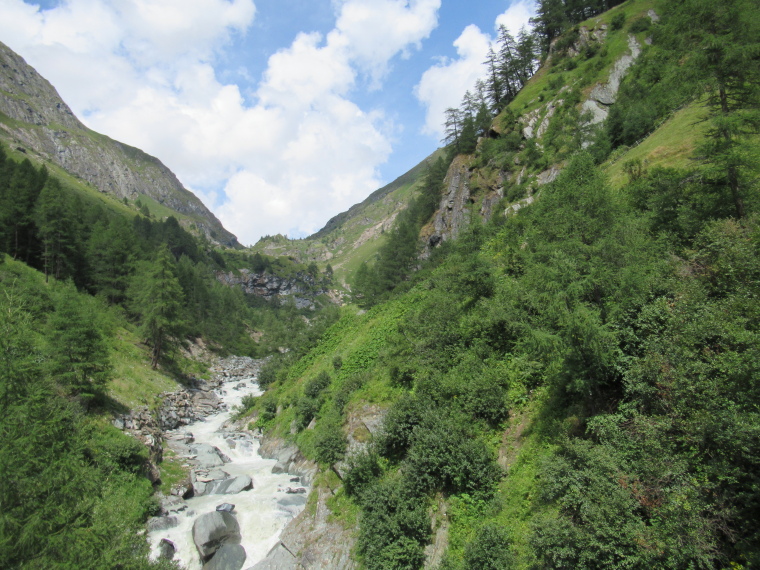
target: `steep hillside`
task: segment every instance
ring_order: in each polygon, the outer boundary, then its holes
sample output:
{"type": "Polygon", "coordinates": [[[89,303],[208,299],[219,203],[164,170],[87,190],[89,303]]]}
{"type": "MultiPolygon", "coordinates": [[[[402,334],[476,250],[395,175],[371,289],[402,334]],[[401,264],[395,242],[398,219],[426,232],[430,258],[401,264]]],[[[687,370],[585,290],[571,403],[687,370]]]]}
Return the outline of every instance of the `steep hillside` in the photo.
{"type": "Polygon", "coordinates": [[[0,137],[9,147],[43,163],[54,164],[98,191],[132,203],[139,200],[153,206],[156,215],[175,214],[190,229],[204,235],[212,241],[227,246],[237,246],[237,240],[202,203],[198,198],[182,186],[173,173],[157,159],[139,150],[87,129],[75,116],[53,87],[19,56],[0,42],[0,137]]]}
{"type": "Polygon", "coordinates": [[[282,236],[269,236],[262,239],[250,249],[268,255],[290,256],[303,263],[315,262],[323,266],[330,265],[334,273],[336,286],[346,289],[361,263],[373,258],[381,244],[385,232],[390,230],[397,215],[406,207],[419,188],[419,183],[429,165],[441,155],[442,151],[437,151],[422,162],[389,184],[375,191],[363,201],[331,219],[321,230],[303,240],[290,240],[282,236]]]}
{"type": "MultiPolygon", "coordinates": [[[[757,126],[760,122],[760,20],[754,1],[630,0],[592,18],[581,17],[604,3],[540,1],[545,56],[541,68],[499,111],[487,135],[476,141],[453,136],[447,175],[439,177],[438,209],[412,238],[417,254],[430,255],[376,295],[375,277],[393,275],[394,256],[378,255],[358,298],[363,308],[351,305],[302,359],[273,360],[261,374],[268,391],[250,406],[250,419],[272,446],[293,446],[321,466],[311,504],[293,526],[306,532],[339,523],[329,557],[352,567],[376,569],[502,570],[506,568],[754,568],[758,566],[760,431],[758,378],[760,357],[760,201],[757,126]],[[548,14],[567,7],[564,34],[548,33],[548,14]]],[[[282,538],[291,566],[309,565],[321,534],[282,538]]],[[[405,235],[396,223],[383,239],[385,244],[405,235]]]]}

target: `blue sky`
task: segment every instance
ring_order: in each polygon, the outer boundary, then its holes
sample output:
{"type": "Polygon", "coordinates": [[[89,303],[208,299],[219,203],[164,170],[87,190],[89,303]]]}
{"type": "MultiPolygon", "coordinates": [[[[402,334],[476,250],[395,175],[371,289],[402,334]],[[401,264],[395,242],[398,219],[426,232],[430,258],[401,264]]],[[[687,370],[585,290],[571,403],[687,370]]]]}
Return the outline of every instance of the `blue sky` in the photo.
{"type": "Polygon", "coordinates": [[[482,73],[482,60],[500,22],[517,32],[530,16],[534,0],[86,0],[0,0],[0,40],[15,50],[53,84],[78,117],[95,130],[142,149],[162,160],[246,245],[264,235],[279,233],[301,238],[319,229],[326,221],[423,160],[439,145],[443,110],[458,105],[463,94],[482,73]]]}

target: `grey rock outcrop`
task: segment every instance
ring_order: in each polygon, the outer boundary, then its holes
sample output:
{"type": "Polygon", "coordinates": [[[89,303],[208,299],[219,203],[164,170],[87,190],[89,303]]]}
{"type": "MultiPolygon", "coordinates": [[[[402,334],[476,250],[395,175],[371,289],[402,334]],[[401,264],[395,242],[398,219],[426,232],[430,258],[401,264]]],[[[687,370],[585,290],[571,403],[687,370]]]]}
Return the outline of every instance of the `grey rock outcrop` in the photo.
{"type": "Polygon", "coordinates": [[[620,57],[614,64],[607,82],[594,87],[582,107],[582,112],[588,116],[588,124],[597,124],[605,120],[609,112],[608,107],[615,103],[620,84],[631,66],[641,53],[641,46],[633,35],[629,35],[628,45],[630,52],[620,57]]]}
{"type": "Polygon", "coordinates": [[[253,566],[257,570],[289,570],[302,568],[312,570],[353,570],[359,566],[351,559],[351,551],[355,543],[353,531],[345,529],[339,522],[332,520],[327,502],[333,493],[328,488],[319,488],[312,491],[316,494],[315,509],[305,509],[286,527],[280,538],[281,548],[276,549],[263,561],[272,565],[253,566]]]}
{"type": "Polygon", "coordinates": [[[71,174],[90,184],[101,192],[120,198],[134,200],[140,196],[148,196],[163,205],[190,218],[193,224],[212,241],[226,245],[237,245],[237,240],[202,203],[198,198],[184,187],[170,170],[157,159],[139,150],[92,131],[80,122],[50,83],[7,46],[0,41],[0,112],[15,122],[0,122],[0,136],[16,147],[22,147],[30,155],[56,164],[71,174]]]}
{"type": "Polygon", "coordinates": [[[240,544],[223,544],[206,564],[205,563],[201,570],[240,570],[243,566],[247,557],[245,550],[240,544]]]}
{"type": "Polygon", "coordinates": [[[239,525],[237,520],[231,513],[214,511],[200,516],[194,521],[192,529],[193,541],[203,561],[207,561],[224,544],[239,544],[241,538],[239,525]]]}
{"type": "Polygon", "coordinates": [[[327,289],[310,274],[303,272],[298,272],[294,277],[286,278],[263,272],[254,272],[247,269],[243,269],[238,272],[217,272],[217,279],[222,283],[231,287],[240,287],[244,293],[261,297],[268,301],[278,300],[282,301],[286,297],[292,297],[297,308],[314,308],[313,300],[316,296],[327,293],[327,289]]]}
{"type": "Polygon", "coordinates": [[[316,463],[305,458],[297,447],[291,445],[287,445],[282,439],[265,437],[261,441],[259,452],[262,458],[271,459],[276,459],[277,463],[272,469],[272,473],[287,473],[299,477],[300,482],[305,485],[309,485],[314,479],[318,471],[318,467],[316,463]]]}
{"type": "Polygon", "coordinates": [[[467,207],[470,202],[470,174],[467,157],[459,156],[452,161],[444,180],[445,190],[439,208],[434,217],[433,226],[434,231],[428,239],[428,244],[432,246],[451,239],[455,239],[458,235],[470,222],[470,213],[467,207]]]}
{"type": "Polygon", "coordinates": [[[297,557],[287,549],[287,547],[280,541],[270,550],[266,557],[247,570],[302,570],[304,567],[299,562],[297,557]]]}

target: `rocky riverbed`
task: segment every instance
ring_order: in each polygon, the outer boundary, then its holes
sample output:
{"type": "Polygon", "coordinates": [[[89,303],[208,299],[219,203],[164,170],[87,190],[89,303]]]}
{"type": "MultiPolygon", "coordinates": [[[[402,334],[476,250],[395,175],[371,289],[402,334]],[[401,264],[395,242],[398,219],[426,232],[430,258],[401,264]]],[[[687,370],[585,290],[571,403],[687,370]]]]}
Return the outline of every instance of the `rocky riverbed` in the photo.
{"type": "Polygon", "coordinates": [[[190,469],[188,479],[172,489],[171,495],[161,497],[162,514],[148,522],[148,536],[153,556],[175,560],[188,570],[238,570],[252,567],[265,558],[268,552],[278,545],[281,532],[289,522],[303,510],[309,490],[311,468],[298,471],[292,457],[262,458],[258,452],[260,442],[254,434],[236,428],[231,420],[232,413],[245,396],[262,394],[255,380],[262,362],[246,358],[234,357],[220,361],[213,369],[213,380],[198,383],[193,387],[163,395],[163,404],[156,410],[141,409],[113,420],[116,426],[131,432],[150,446],[153,461],[159,462],[165,446],[190,469]]]}

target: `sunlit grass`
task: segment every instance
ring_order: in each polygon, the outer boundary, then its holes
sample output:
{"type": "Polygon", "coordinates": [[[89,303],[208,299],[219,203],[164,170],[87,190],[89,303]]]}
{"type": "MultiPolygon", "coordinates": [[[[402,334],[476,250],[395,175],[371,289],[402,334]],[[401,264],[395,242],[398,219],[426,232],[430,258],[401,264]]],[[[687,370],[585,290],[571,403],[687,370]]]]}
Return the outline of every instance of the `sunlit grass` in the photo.
{"type": "Polygon", "coordinates": [[[640,160],[646,169],[657,166],[665,166],[673,168],[683,168],[692,165],[691,157],[700,138],[704,135],[707,125],[704,119],[707,113],[705,106],[695,103],[680,110],[665,122],[639,145],[628,150],[621,154],[617,153],[603,167],[608,174],[613,187],[620,188],[628,182],[628,178],[624,171],[624,166],[627,161],[640,160]]]}
{"type": "Polygon", "coordinates": [[[130,408],[143,405],[152,406],[161,393],[177,389],[178,383],[160,370],[151,369],[147,349],[133,332],[125,328],[118,328],[113,341],[111,359],[113,370],[113,377],[108,388],[109,395],[120,403],[130,408]]]}

